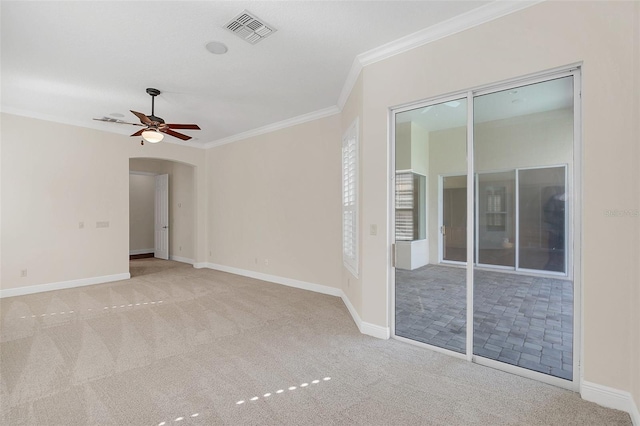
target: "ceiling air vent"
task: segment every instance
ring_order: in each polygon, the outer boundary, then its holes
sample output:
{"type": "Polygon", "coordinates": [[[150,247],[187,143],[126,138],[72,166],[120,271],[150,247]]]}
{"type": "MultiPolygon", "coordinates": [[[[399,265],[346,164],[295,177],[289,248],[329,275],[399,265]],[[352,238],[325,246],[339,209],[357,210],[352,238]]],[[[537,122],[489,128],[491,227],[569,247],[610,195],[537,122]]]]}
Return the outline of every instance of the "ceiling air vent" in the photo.
{"type": "Polygon", "coordinates": [[[251,14],[245,10],[228,23],[225,27],[227,29],[251,44],[255,44],[274,33],[277,30],[267,24],[261,19],[251,14]]]}

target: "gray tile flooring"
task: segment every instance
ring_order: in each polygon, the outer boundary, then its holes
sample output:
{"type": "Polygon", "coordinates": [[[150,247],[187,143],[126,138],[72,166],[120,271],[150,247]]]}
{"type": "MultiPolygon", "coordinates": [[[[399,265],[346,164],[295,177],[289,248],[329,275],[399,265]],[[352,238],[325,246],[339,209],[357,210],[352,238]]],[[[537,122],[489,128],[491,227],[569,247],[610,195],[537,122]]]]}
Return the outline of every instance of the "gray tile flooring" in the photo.
{"type": "MultiPolygon", "coordinates": [[[[573,350],[573,283],[568,280],[545,277],[536,277],[496,271],[475,270],[474,285],[474,354],[565,379],[572,380],[573,350]]],[[[439,265],[429,265],[412,271],[396,270],[396,335],[459,352],[465,353],[466,325],[466,269],[439,265]]]]}

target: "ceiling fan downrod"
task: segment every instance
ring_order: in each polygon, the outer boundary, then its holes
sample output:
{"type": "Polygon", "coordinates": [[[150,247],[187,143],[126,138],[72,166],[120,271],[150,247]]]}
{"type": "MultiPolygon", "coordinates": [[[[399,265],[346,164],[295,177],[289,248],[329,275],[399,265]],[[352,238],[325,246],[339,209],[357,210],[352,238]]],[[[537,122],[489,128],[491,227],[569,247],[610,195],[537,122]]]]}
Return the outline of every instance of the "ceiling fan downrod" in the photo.
{"type": "MultiPolygon", "coordinates": [[[[154,106],[155,104],[155,97],[159,95],[161,93],[160,90],[153,88],[147,88],[146,91],[152,98],[152,109],[151,116],[149,117],[153,117],[155,118],[154,106]]],[[[155,120],[158,121],[160,120],[155,120]]]]}

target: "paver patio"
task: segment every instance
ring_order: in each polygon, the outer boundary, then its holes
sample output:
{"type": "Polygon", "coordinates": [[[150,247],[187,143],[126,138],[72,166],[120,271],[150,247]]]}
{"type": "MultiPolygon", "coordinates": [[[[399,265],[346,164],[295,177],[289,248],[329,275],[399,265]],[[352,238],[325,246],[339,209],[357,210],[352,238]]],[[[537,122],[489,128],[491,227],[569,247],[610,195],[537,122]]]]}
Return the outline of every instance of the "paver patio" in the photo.
{"type": "MultiPolygon", "coordinates": [[[[550,277],[521,275],[511,272],[491,271],[476,269],[474,273],[474,354],[572,381],[573,367],[573,283],[569,280],[550,277]]],[[[465,353],[466,327],[466,269],[440,265],[428,265],[412,271],[398,269],[396,273],[396,314],[395,331],[396,335],[459,352],[465,353]]]]}

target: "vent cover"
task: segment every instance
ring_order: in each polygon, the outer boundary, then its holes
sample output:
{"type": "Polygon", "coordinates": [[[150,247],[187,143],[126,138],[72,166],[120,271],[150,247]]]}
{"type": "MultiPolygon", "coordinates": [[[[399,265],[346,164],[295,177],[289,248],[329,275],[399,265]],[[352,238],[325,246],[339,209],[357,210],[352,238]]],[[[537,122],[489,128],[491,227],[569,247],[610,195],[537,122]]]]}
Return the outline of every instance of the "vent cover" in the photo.
{"type": "Polygon", "coordinates": [[[245,10],[237,16],[224,27],[244,40],[251,44],[255,44],[274,33],[277,30],[267,24],[261,19],[260,19],[245,10]]]}

